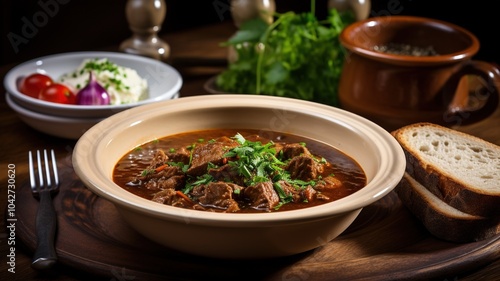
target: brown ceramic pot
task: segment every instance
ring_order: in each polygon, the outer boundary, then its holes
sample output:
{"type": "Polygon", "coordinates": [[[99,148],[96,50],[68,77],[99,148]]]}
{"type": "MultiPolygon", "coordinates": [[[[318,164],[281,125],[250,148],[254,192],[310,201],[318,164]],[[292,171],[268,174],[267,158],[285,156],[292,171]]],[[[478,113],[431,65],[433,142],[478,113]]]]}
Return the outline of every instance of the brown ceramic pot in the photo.
{"type": "Polygon", "coordinates": [[[479,41],[472,33],[458,26],[434,19],[410,16],[387,16],[371,18],[354,23],[344,29],[340,36],[340,41],[347,51],[339,86],[339,101],[342,108],[366,117],[377,123],[389,131],[408,124],[424,121],[445,125],[450,127],[477,121],[489,115],[498,107],[500,79],[500,70],[493,64],[472,59],[479,49],[479,41]],[[409,46],[413,48],[423,48],[432,49],[436,54],[411,55],[403,52],[398,54],[376,51],[376,47],[387,46],[392,44],[409,46]],[[475,82],[480,81],[480,87],[470,88],[471,80],[475,82]]]}

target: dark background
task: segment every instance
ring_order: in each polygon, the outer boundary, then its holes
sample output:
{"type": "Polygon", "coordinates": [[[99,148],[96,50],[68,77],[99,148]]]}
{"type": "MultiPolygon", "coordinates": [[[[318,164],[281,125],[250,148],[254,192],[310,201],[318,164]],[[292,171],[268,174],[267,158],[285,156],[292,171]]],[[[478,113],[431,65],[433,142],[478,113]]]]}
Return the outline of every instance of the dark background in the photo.
{"type": "MultiPolygon", "coordinates": [[[[2,39],[0,49],[0,64],[17,63],[44,55],[70,51],[96,50],[111,46],[117,46],[131,35],[125,16],[125,8],[126,0],[3,0],[0,4],[0,35],[2,39]],[[39,23],[27,38],[23,36],[23,28],[26,32],[26,22],[34,23],[34,16],[45,12],[45,22],[43,16],[38,18],[39,23]],[[26,40],[17,44],[17,50],[9,39],[9,34],[21,36],[26,40]],[[42,7],[41,2],[58,8],[50,16],[42,7]]],[[[498,52],[500,45],[497,35],[500,24],[500,14],[493,7],[494,1],[480,0],[468,2],[445,0],[440,1],[396,0],[371,0],[371,16],[386,15],[414,15],[435,18],[451,22],[466,28],[477,36],[481,43],[481,49],[474,58],[493,62],[500,63],[498,52]]],[[[229,11],[222,10],[229,5],[229,0],[166,0],[167,14],[160,33],[168,39],[168,35],[176,31],[201,25],[218,23],[232,20],[229,11]]],[[[282,12],[292,10],[299,12],[309,10],[310,0],[276,0],[277,10],[282,12]]],[[[316,0],[318,18],[325,14],[327,0],[316,0]]]]}

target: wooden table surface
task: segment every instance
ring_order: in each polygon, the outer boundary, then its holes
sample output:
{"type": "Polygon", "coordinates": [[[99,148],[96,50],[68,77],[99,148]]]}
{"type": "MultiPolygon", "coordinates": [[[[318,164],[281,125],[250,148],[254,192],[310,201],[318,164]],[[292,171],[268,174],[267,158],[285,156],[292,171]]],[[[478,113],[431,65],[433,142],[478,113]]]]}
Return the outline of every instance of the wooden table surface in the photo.
{"type": "MultiPolygon", "coordinates": [[[[8,203],[7,198],[8,168],[15,165],[15,174],[16,188],[28,179],[28,166],[27,155],[28,151],[44,148],[54,148],[58,156],[62,158],[71,151],[76,141],[58,138],[46,135],[36,131],[24,124],[14,111],[8,107],[4,97],[0,101],[0,122],[1,126],[0,155],[1,166],[0,183],[0,204],[2,217],[0,231],[0,280],[86,280],[90,277],[79,271],[67,266],[59,265],[53,271],[46,273],[37,272],[30,267],[32,253],[18,239],[14,246],[8,244],[9,236],[15,237],[15,233],[7,229],[4,215],[8,203]],[[11,254],[11,247],[14,247],[15,261],[15,273],[7,272],[6,258],[11,254]]],[[[226,49],[220,47],[219,43],[227,39],[236,30],[232,24],[222,23],[213,25],[201,27],[170,34],[163,37],[171,46],[172,59],[170,63],[181,72],[184,82],[181,91],[181,97],[196,95],[207,94],[203,88],[203,84],[211,77],[220,72],[225,66],[226,49]]],[[[457,127],[458,130],[472,134],[494,143],[500,145],[500,110],[497,110],[492,116],[487,119],[471,125],[457,127]]],[[[458,280],[492,280],[500,276],[500,253],[496,252],[493,262],[480,267],[471,272],[456,278],[458,280]]],[[[5,75],[13,65],[5,65],[0,67],[0,75],[2,82],[5,75]]],[[[112,46],[104,51],[116,51],[116,47],[112,46]]],[[[16,209],[24,208],[14,203],[16,209]]],[[[2,84],[0,89],[5,92],[2,84]]]]}

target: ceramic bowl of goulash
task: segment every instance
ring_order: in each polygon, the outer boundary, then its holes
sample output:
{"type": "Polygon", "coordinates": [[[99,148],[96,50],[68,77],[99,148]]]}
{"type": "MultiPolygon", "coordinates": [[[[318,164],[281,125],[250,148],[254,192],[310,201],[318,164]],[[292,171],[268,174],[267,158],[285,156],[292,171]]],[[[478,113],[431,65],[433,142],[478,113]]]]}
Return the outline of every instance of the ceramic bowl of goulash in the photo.
{"type": "Polygon", "coordinates": [[[380,199],[393,190],[403,175],[406,163],[401,147],[388,132],[367,119],[337,108],[302,100],[278,97],[249,95],[212,95],[181,98],[140,106],[116,114],[102,121],[83,134],[76,144],[72,159],[75,172],[91,191],[113,203],[128,224],[141,234],[164,247],[205,257],[248,259],[287,256],[312,250],[334,239],[347,229],[364,207],[380,199]]]}

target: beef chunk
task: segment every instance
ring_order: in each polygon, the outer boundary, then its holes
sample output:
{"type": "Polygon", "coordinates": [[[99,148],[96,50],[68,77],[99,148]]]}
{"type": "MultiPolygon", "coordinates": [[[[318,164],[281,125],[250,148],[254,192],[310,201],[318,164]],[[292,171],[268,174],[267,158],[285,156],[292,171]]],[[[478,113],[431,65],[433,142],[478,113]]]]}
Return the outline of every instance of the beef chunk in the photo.
{"type": "Polygon", "coordinates": [[[284,144],[281,148],[282,153],[283,157],[284,160],[293,158],[299,156],[310,156],[311,154],[308,149],[304,146],[298,143],[293,143],[291,144],[284,144]]]}
{"type": "Polygon", "coordinates": [[[166,178],[171,177],[177,175],[184,175],[184,174],[180,168],[176,166],[166,166],[164,163],[163,167],[158,167],[154,169],[145,169],[149,172],[143,175],[142,174],[136,177],[138,181],[139,180],[146,181],[150,179],[166,178]]]}
{"type": "Polygon", "coordinates": [[[169,152],[167,153],[168,161],[170,162],[174,162],[176,163],[181,162],[185,164],[188,164],[190,159],[190,153],[185,147],[181,147],[183,148],[178,149],[174,152],[169,152]]]}
{"type": "Polygon", "coordinates": [[[188,208],[192,208],[193,204],[193,202],[189,200],[182,196],[179,196],[175,190],[171,189],[165,189],[155,194],[151,200],[160,203],[177,207],[188,208]]]}
{"type": "Polygon", "coordinates": [[[238,185],[244,186],[244,180],[243,176],[239,175],[237,170],[228,164],[227,164],[217,168],[211,169],[207,172],[214,178],[214,181],[232,182],[238,185]]]}
{"type": "Polygon", "coordinates": [[[286,195],[291,196],[292,196],[293,200],[292,201],[296,203],[298,202],[311,201],[315,199],[317,192],[313,187],[309,185],[303,188],[297,188],[291,184],[285,181],[278,181],[278,183],[283,190],[286,195]]]}
{"type": "Polygon", "coordinates": [[[274,189],[272,182],[262,182],[251,186],[246,187],[243,192],[244,196],[249,199],[251,203],[251,207],[262,210],[269,210],[276,206],[279,202],[279,197],[277,193],[274,189]]]}
{"type": "Polygon", "coordinates": [[[151,170],[153,170],[160,166],[164,165],[168,160],[168,156],[164,153],[164,151],[159,149],[159,150],[156,151],[150,164],[146,169],[151,170]]]}
{"type": "Polygon", "coordinates": [[[153,201],[164,204],[170,205],[170,204],[173,200],[173,199],[176,195],[176,191],[172,189],[166,189],[159,192],[155,193],[152,199],[152,201],[153,201]]]}
{"type": "Polygon", "coordinates": [[[342,182],[337,178],[332,176],[327,176],[326,178],[325,176],[322,180],[318,181],[314,188],[319,191],[321,191],[326,189],[330,189],[337,188],[342,186],[342,182]]]}
{"type": "Polygon", "coordinates": [[[212,182],[205,185],[199,185],[194,187],[191,194],[198,199],[199,204],[205,207],[211,207],[219,209],[223,209],[227,212],[234,212],[239,211],[238,203],[233,199],[233,194],[235,189],[239,189],[243,188],[234,184],[222,182],[212,182]]]}
{"type": "Polygon", "coordinates": [[[210,142],[205,144],[201,144],[196,146],[192,154],[191,166],[186,173],[193,176],[198,176],[203,174],[207,172],[208,162],[218,166],[223,165],[226,159],[222,156],[232,148],[238,146],[237,142],[227,137],[223,137],[218,139],[214,142],[210,142]]]}
{"type": "Polygon", "coordinates": [[[158,190],[171,189],[176,190],[182,188],[185,184],[185,176],[183,175],[175,175],[170,177],[166,177],[152,178],[146,182],[144,186],[149,190],[158,190]]]}
{"type": "Polygon", "coordinates": [[[293,185],[285,181],[281,180],[277,182],[281,188],[287,196],[292,196],[293,198],[293,202],[298,202],[302,201],[301,191],[293,186],[293,185]]]}
{"type": "Polygon", "coordinates": [[[299,179],[305,181],[316,179],[318,175],[322,172],[323,168],[322,165],[317,163],[312,157],[306,156],[296,156],[290,161],[285,169],[290,172],[292,179],[299,179]]]}
{"type": "Polygon", "coordinates": [[[316,198],[317,192],[313,187],[309,186],[306,187],[306,188],[302,190],[300,194],[301,194],[302,199],[307,201],[310,202],[314,200],[316,198]]]}
{"type": "Polygon", "coordinates": [[[179,188],[185,184],[185,178],[186,178],[184,174],[180,168],[175,166],[167,166],[157,172],[148,172],[145,176],[141,176],[137,177],[136,181],[139,180],[143,182],[145,187],[149,190],[160,190],[170,188],[176,189],[179,188]]]}
{"type": "Polygon", "coordinates": [[[176,166],[165,166],[160,170],[153,173],[149,173],[144,177],[149,178],[169,178],[178,175],[184,175],[182,169],[176,166]]]}

